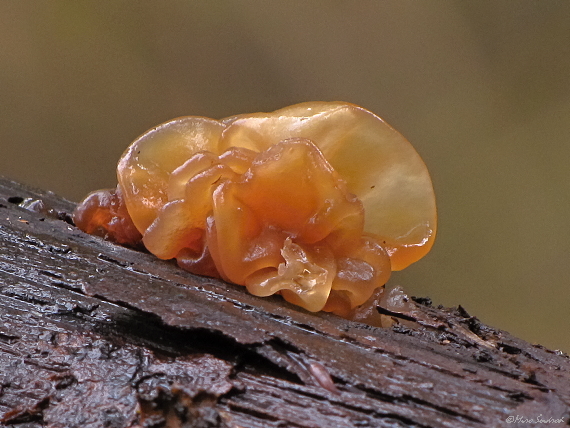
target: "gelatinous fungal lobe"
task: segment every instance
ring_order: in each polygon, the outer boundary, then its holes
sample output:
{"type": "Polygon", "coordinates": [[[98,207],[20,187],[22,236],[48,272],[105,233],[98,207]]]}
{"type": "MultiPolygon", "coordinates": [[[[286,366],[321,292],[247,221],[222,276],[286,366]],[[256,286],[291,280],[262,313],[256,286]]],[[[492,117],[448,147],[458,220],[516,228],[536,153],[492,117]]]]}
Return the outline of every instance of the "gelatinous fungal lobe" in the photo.
{"type": "Polygon", "coordinates": [[[316,102],[296,105],[273,112],[234,116],[220,121],[199,117],[184,117],[163,124],[145,133],[128,148],[119,162],[117,191],[95,191],[78,208],[75,215],[77,226],[90,233],[95,232],[121,244],[136,245],[141,240],[149,251],[163,259],[176,258],[179,265],[190,272],[217,277],[246,286],[251,293],[262,297],[279,293],[288,301],[311,311],[326,310],[343,315],[364,302],[387,281],[391,271],[402,269],[425,255],[432,245],[436,228],[435,198],[428,172],[420,157],[406,140],[374,114],[352,104],[316,102]]]}
{"type": "Polygon", "coordinates": [[[133,223],[125,205],[124,200],[122,196],[120,186],[115,189],[104,189],[90,193],[74,211],[73,218],[75,225],[87,233],[105,238],[120,244],[132,246],[138,246],[141,240],[142,236],[133,223]]]}

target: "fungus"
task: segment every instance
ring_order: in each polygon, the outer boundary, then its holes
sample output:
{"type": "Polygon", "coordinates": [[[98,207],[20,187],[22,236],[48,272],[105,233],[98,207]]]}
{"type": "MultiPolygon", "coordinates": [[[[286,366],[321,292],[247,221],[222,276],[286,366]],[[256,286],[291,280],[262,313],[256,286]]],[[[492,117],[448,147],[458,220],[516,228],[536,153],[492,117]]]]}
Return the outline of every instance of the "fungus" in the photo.
{"type": "Polygon", "coordinates": [[[193,273],[215,277],[246,286],[249,292],[258,296],[281,294],[285,300],[311,311],[325,310],[346,316],[386,283],[392,270],[400,270],[424,256],[432,246],[436,230],[435,197],[427,168],[410,143],[375,114],[355,105],[333,102],[311,102],[290,106],[271,113],[244,114],[220,120],[197,117],[182,117],[162,124],[139,137],[123,154],[118,164],[118,184],[116,190],[101,190],[88,195],[75,211],[74,218],[78,228],[121,244],[135,247],[142,244],[160,259],[176,259],[179,266],[193,273]]]}

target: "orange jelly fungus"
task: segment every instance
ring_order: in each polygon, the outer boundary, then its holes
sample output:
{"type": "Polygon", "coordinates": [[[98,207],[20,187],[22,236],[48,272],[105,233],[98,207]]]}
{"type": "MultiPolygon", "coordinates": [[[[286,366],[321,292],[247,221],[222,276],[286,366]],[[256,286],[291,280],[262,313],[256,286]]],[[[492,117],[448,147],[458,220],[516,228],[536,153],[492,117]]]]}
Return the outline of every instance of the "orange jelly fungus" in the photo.
{"type": "Polygon", "coordinates": [[[118,189],[97,191],[89,195],[75,210],[74,219],[79,228],[125,245],[136,246],[143,244],[150,252],[163,259],[176,258],[179,266],[193,273],[215,277],[246,286],[249,292],[260,297],[279,293],[286,300],[310,311],[326,310],[345,316],[354,308],[364,303],[376,289],[386,284],[392,270],[400,270],[424,256],[432,246],[436,230],[435,198],[427,168],[409,142],[376,115],[356,105],[334,102],[312,102],[294,105],[271,113],[244,114],[220,120],[197,117],[178,118],[150,130],[137,139],[125,152],[118,163],[118,189]]]}

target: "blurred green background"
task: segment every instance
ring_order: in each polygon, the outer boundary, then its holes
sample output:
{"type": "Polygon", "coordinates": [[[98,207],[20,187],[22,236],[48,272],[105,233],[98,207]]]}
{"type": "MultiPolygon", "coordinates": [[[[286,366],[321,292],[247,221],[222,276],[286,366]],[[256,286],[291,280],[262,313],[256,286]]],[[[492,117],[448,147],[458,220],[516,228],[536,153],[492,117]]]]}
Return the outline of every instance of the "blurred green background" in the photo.
{"type": "Polygon", "coordinates": [[[485,322],[550,348],[570,351],[570,2],[566,1],[301,1],[168,1],[0,0],[0,174],[56,192],[76,202],[91,190],[115,186],[114,166],[125,147],[144,130],[178,115],[201,115],[218,118],[240,113],[271,110],[306,100],[341,100],[359,104],[381,115],[413,143],[430,169],[438,197],[439,229],[435,247],[426,258],[393,277],[392,284],[401,284],[410,295],[431,296],[436,304],[461,305],[485,322]]]}

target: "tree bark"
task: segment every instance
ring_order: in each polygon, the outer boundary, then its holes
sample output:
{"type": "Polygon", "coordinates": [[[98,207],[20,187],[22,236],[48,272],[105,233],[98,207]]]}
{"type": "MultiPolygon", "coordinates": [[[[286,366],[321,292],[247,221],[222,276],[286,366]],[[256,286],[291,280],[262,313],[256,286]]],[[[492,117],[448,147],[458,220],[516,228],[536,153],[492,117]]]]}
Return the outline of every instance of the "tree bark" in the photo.
{"type": "Polygon", "coordinates": [[[75,229],[69,215],[75,205],[49,192],[37,190],[0,178],[0,419],[6,427],[335,427],[407,427],[566,426],[570,424],[570,361],[567,355],[530,344],[480,322],[461,308],[433,308],[427,299],[416,299],[414,316],[389,328],[376,328],[325,313],[310,313],[292,306],[278,297],[258,298],[247,293],[244,287],[186,273],[171,262],[158,260],[150,254],[121,247],[75,229]]]}

